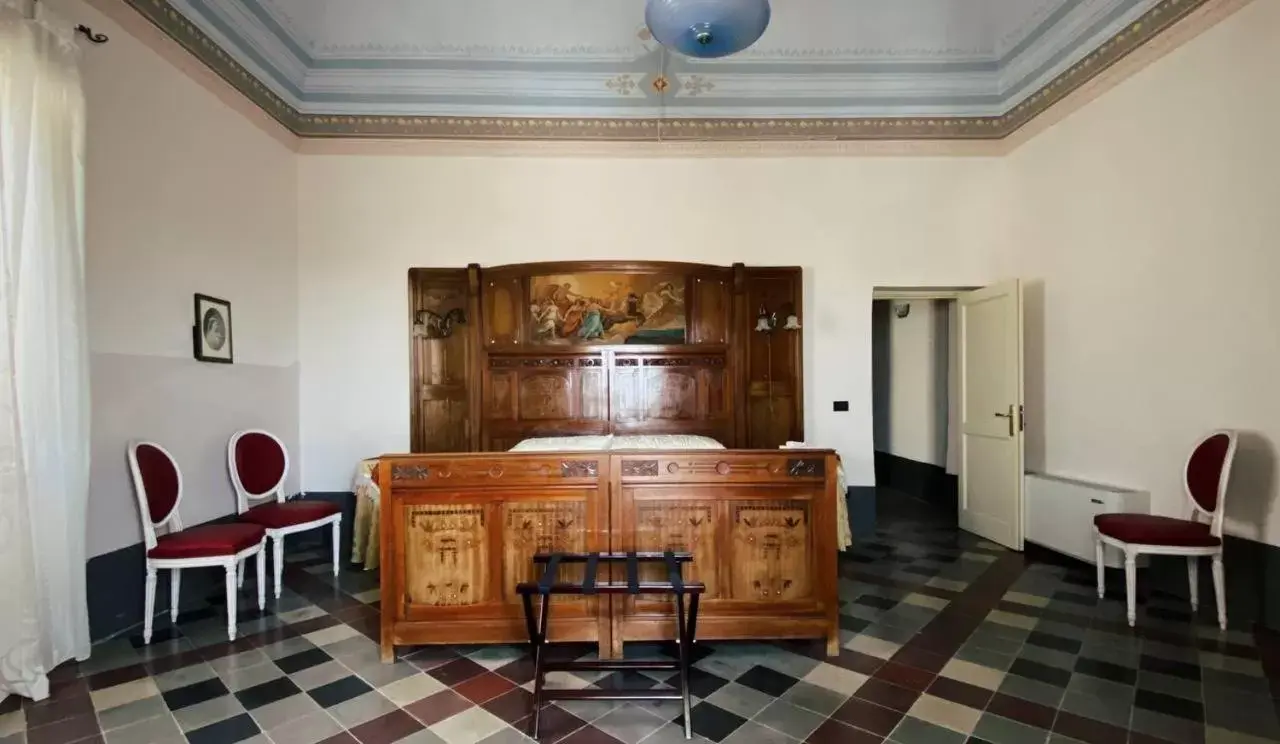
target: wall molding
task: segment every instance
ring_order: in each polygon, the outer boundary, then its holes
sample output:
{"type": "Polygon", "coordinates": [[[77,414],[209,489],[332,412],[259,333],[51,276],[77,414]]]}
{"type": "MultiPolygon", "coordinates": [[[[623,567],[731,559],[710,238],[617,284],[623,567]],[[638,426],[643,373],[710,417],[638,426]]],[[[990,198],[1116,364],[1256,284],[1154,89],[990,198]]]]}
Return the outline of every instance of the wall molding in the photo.
{"type": "MultiPolygon", "coordinates": [[[[959,144],[960,154],[1000,154],[1012,148],[1002,142],[1016,136],[1060,102],[1175,26],[1180,30],[1169,38],[1174,45],[1184,43],[1251,0],[1164,0],[1003,115],[982,117],[810,118],[626,118],[450,117],[302,113],[285,101],[165,0],[90,0],[121,24],[125,22],[107,7],[131,9],[192,56],[295,139],[291,147],[301,149],[296,140],[390,140],[567,141],[595,143],[656,143],[668,147],[678,143],[706,149],[709,143],[736,142],[776,143],[860,141],[909,143],[882,152],[872,148],[832,148],[814,154],[899,155],[923,141],[935,145],[919,154],[940,154],[936,142],[959,144]],[[999,150],[975,153],[974,142],[1001,142],[999,150]]],[[[342,149],[307,144],[310,152],[338,152],[342,149]]],[[[1108,77],[1110,86],[1137,70],[1108,77]]],[[[756,152],[738,153],[769,155],[772,148],[760,147],[756,152]]],[[[794,154],[778,147],[778,155],[794,154]]]]}

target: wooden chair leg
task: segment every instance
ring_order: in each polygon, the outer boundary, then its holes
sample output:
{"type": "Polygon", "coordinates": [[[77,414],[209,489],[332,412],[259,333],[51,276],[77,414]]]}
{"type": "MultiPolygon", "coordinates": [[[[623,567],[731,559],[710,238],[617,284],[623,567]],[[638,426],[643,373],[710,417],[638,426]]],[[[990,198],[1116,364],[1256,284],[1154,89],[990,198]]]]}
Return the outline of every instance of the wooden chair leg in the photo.
{"type": "Polygon", "coordinates": [[[1198,609],[1199,603],[1198,562],[1199,556],[1187,556],[1187,565],[1189,585],[1189,594],[1193,615],[1198,609]]]}
{"type": "Polygon", "coordinates": [[[1136,621],[1136,551],[1125,547],[1125,569],[1127,612],[1127,619],[1129,627],[1135,627],[1136,621]]]}
{"type": "Polygon", "coordinates": [[[1223,630],[1227,630],[1226,600],[1225,595],[1225,581],[1223,561],[1223,556],[1221,551],[1212,557],[1212,571],[1219,626],[1223,630]]]}
{"type": "Polygon", "coordinates": [[[150,644],[153,633],[153,628],[156,582],[156,569],[149,564],[146,568],[144,609],[144,630],[143,635],[144,643],[150,644]]]}

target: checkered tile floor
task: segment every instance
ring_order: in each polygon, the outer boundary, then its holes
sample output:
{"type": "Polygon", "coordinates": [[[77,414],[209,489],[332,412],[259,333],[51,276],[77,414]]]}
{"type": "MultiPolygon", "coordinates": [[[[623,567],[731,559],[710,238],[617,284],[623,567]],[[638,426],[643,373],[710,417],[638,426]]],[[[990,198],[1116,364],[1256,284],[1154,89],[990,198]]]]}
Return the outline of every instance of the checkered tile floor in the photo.
{"type": "MultiPolygon", "coordinates": [[[[918,509],[884,518],[878,535],[841,559],[842,655],[827,659],[819,643],[701,643],[693,676],[693,725],[698,741],[761,744],[942,744],[953,743],[1221,744],[1279,741],[1280,645],[1269,637],[1234,630],[1222,633],[1172,598],[1150,597],[1143,607],[1136,633],[1126,628],[1121,598],[1095,599],[1090,568],[1039,564],[957,531],[951,521],[918,509]]],[[[222,744],[231,742],[468,744],[521,742],[529,713],[532,667],[521,646],[423,648],[388,666],[378,661],[376,576],[345,571],[335,585],[322,550],[293,552],[286,570],[288,591],[263,614],[247,612],[240,620],[240,639],[229,645],[218,606],[181,617],[177,626],[161,626],[149,647],[136,636],[100,644],[89,661],[57,669],[52,699],[40,703],[0,702],[0,744],[85,742],[222,744]]],[[[683,742],[677,703],[567,702],[550,707],[543,719],[544,741],[570,744],[683,742]]],[[[663,688],[671,673],[552,674],[558,685],[663,688]]],[[[664,654],[662,645],[628,644],[628,655],[664,654]]],[[[557,653],[586,657],[592,647],[555,647],[557,653]]]]}

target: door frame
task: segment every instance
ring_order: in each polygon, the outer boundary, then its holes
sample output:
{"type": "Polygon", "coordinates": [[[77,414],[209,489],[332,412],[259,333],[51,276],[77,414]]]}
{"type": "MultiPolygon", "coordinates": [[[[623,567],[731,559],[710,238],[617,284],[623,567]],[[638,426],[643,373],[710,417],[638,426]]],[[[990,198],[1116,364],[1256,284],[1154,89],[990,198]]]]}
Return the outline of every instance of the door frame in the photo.
{"type": "Polygon", "coordinates": [[[982,286],[948,286],[944,287],[924,286],[918,287],[896,286],[881,287],[877,286],[873,288],[872,300],[958,300],[963,294],[983,288],[982,286]]]}
{"type": "MultiPolygon", "coordinates": [[[[980,286],[955,286],[873,286],[872,301],[882,300],[897,301],[927,301],[936,300],[956,302],[958,308],[958,302],[961,296],[969,292],[983,288],[980,286]]],[[[956,338],[949,339],[949,343],[959,343],[958,333],[956,338]]],[[[963,470],[963,456],[957,466],[963,470]]],[[[956,374],[961,374],[961,370],[956,370],[956,374]]],[[[959,478],[961,473],[956,473],[959,478]]]]}
{"type": "MultiPolygon", "coordinates": [[[[872,300],[909,301],[944,300],[959,302],[961,296],[991,285],[943,285],[905,286],[891,285],[873,287],[872,300]]],[[[1025,539],[1026,498],[1025,489],[1021,489],[1019,504],[1019,534],[1025,539]]],[[[1019,381],[1019,398],[1025,402],[1025,379],[1019,381]]],[[[1024,426],[1024,414],[1019,410],[1019,425],[1024,426]]],[[[958,465],[963,470],[964,465],[962,456],[958,465]]],[[[1022,550],[1024,545],[1020,544],[1015,550],[1022,550]]],[[[961,342],[958,337],[951,342],[961,342]]],[[[1023,331],[1025,345],[1025,327],[1023,331]]],[[[958,369],[956,374],[963,374],[958,369]]]]}

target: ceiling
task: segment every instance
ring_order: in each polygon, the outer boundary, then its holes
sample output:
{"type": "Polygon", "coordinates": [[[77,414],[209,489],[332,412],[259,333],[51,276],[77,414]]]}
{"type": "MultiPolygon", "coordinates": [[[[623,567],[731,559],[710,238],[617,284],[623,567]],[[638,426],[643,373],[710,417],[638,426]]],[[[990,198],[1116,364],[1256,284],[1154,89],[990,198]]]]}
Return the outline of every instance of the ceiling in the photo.
{"type": "Polygon", "coordinates": [[[762,39],[747,51],[720,60],[693,60],[668,52],[650,38],[643,24],[645,0],[140,0],[126,0],[298,134],[316,136],[552,136],[617,138],[902,137],[997,137],[1190,11],[1205,0],[775,0],[772,23],[762,39]]]}

